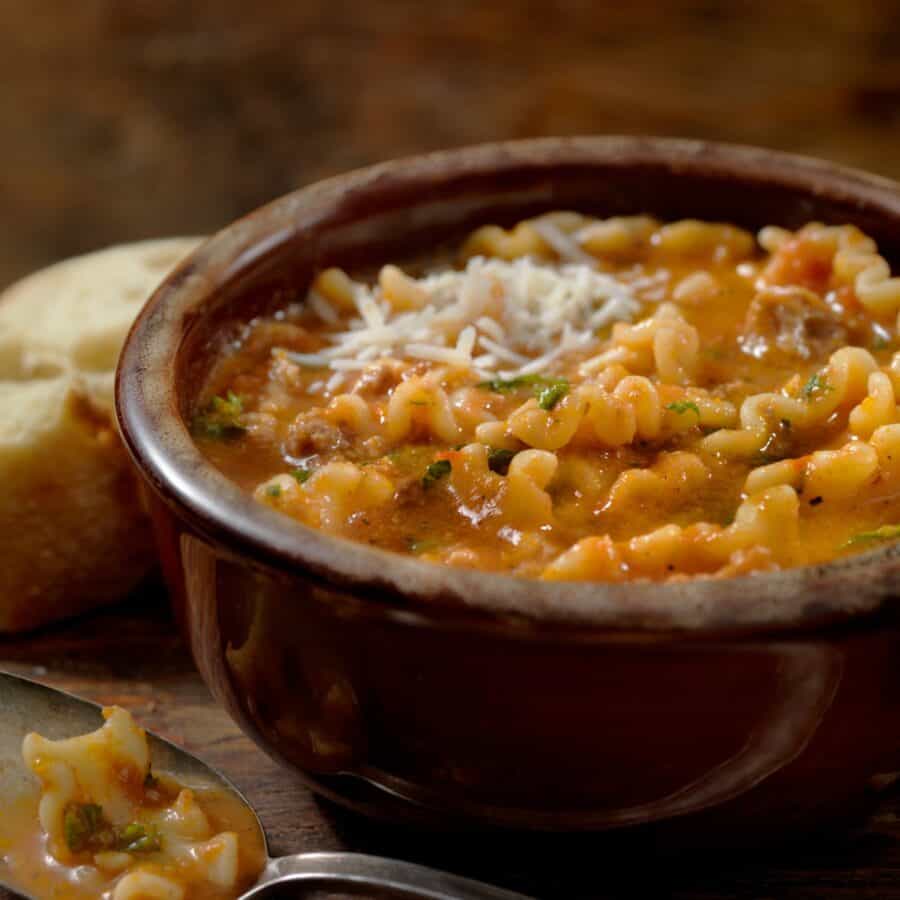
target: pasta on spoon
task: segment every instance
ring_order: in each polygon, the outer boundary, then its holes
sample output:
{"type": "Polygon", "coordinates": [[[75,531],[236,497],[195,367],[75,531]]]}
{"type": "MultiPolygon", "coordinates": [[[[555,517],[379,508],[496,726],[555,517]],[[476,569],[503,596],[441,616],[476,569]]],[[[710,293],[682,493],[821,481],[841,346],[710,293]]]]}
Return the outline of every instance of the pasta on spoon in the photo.
{"type": "Polygon", "coordinates": [[[255,881],[265,861],[265,851],[254,814],[227,793],[210,788],[192,791],[167,773],[152,771],[147,736],[124,708],[112,707],[103,710],[105,724],[93,732],[55,741],[31,732],[23,740],[22,753],[26,766],[41,784],[38,798],[29,791],[10,801],[0,819],[0,859],[15,882],[34,895],[66,900],[226,900],[237,896],[255,881]]]}

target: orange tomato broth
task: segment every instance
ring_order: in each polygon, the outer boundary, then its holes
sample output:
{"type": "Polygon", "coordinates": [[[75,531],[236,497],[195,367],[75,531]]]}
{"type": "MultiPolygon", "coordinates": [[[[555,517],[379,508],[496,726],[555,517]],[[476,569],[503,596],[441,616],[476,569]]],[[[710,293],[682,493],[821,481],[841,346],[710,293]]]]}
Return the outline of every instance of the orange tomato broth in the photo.
{"type": "MultiPolygon", "coordinates": [[[[422,421],[399,443],[384,439],[383,426],[391,395],[401,381],[442,367],[434,363],[403,359],[388,377],[351,373],[335,392],[307,389],[332,374],[292,364],[272,348],[309,353],[328,345],[327,332],[344,327],[355,312],[341,311],[339,325],[327,325],[302,303],[249,323],[239,341],[218,361],[203,391],[193,423],[196,442],[208,459],[233,481],[282,513],[335,534],[428,561],[533,577],[618,580],[734,574],[822,562],[870,548],[889,534],[871,535],[874,530],[900,521],[900,482],[881,469],[849,496],[809,494],[801,473],[815,451],[832,450],[862,439],[850,432],[847,417],[865,398],[865,387],[846,397],[826,419],[809,428],[770,415],[764,445],[746,457],[708,452],[703,441],[717,429],[683,425],[682,416],[693,416],[692,400],[701,394],[739,407],[751,395],[770,391],[813,405],[832,388],[821,380],[833,352],[843,346],[864,347],[882,370],[888,371],[895,350],[896,314],[874,314],[860,302],[851,283],[834,275],[835,241],[814,226],[789,235],[770,253],[744,232],[722,225],[720,239],[676,251],[660,240],[658,222],[650,235],[623,250],[596,255],[595,267],[629,286],[643,306],[634,323],[652,317],[662,302],[671,302],[688,276],[709,275],[699,296],[675,302],[680,315],[699,336],[697,367],[689,383],[668,383],[652,370],[633,373],[648,379],[657,392],[664,426],[660,437],[611,446],[593,437],[556,448],[557,467],[545,490],[551,511],[541,518],[520,517],[509,501],[503,462],[479,484],[457,487],[453,477],[426,478],[431,464],[446,459],[456,474],[462,447],[476,440],[469,428],[455,441],[440,440],[422,421]],[[707,551],[718,533],[733,526],[750,471],[780,460],[793,460],[797,518],[789,534],[744,543],[724,557],[707,551]],[[317,470],[337,460],[383,476],[392,487],[389,500],[327,515],[328,496],[311,501],[317,470]],[[771,288],[796,290],[802,349],[774,325],[766,334],[768,307],[754,319],[754,299],[771,288]],[[329,419],[328,409],[337,394],[363,395],[377,425],[367,437],[329,419]],[[236,398],[234,429],[214,435],[197,428],[214,397],[225,398],[236,398]],[[639,538],[671,524],[678,527],[677,549],[645,552],[639,538]],[[616,494],[617,480],[631,469],[659,474],[658,487],[616,494]],[[700,476],[685,476],[686,453],[703,463],[700,476]],[[576,565],[555,564],[577,545],[585,549],[576,565]],[[282,477],[294,472],[296,488],[282,477]]],[[[534,396],[530,386],[498,393],[487,389],[477,374],[447,370],[440,383],[449,395],[470,388],[460,403],[482,404],[481,412],[502,421],[534,396]]],[[[546,374],[567,379],[572,392],[594,376],[579,376],[578,367],[586,359],[617,345],[615,327],[602,330],[595,346],[557,361],[546,374]]],[[[515,256],[475,235],[457,261],[472,253],[515,256]]],[[[537,244],[536,260],[552,267],[562,262],[551,246],[537,244]]],[[[529,448],[512,439],[506,456],[529,448]]]]}

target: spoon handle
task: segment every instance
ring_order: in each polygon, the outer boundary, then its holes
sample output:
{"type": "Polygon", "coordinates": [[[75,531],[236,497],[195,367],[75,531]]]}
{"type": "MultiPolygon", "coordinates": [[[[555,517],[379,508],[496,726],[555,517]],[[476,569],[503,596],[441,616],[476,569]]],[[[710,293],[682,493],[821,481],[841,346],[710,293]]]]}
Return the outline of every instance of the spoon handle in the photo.
{"type": "Polygon", "coordinates": [[[303,853],[271,860],[257,884],[238,899],[249,900],[259,898],[272,887],[291,883],[311,888],[344,888],[355,892],[361,888],[367,888],[367,896],[408,898],[412,900],[532,900],[524,895],[412,863],[364,854],[337,852],[303,853]]]}

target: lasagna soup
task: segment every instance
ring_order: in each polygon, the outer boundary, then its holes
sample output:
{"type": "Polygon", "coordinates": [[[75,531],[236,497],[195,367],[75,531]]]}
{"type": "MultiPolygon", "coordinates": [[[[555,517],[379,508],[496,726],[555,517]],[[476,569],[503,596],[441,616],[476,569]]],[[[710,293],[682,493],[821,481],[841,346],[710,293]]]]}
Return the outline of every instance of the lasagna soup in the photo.
{"type": "Polygon", "coordinates": [[[6,807],[0,817],[0,861],[16,884],[33,896],[71,900],[223,900],[238,896],[256,880],[265,862],[265,849],[256,817],[233,796],[217,789],[190,790],[165,773],[152,772],[146,734],[123,708],[104,709],[105,724],[95,732],[62,740],[50,740],[32,732],[23,741],[24,762],[40,782],[40,796],[27,793],[6,807]]]}
{"type": "Polygon", "coordinates": [[[614,581],[732,575],[822,562],[900,537],[900,345],[897,336],[900,284],[870,238],[853,226],[809,224],[795,232],[768,226],[755,236],[733,225],[687,220],[665,224],[645,216],[600,219],[558,211],[509,228],[479,227],[444,264],[384,267],[369,274],[327,269],[317,274],[304,297],[286,298],[274,314],[248,323],[214,368],[191,423],[196,441],[209,460],[263,503],[314,528],[432,562],[548,579],[614,581]]]}

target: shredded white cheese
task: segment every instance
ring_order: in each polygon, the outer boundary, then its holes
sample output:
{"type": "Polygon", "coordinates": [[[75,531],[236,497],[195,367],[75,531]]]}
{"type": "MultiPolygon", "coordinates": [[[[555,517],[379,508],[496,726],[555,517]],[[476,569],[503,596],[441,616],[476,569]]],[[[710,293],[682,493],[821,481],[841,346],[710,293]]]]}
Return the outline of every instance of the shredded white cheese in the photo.
{"type": "MultiPolygon", "coordinates": [[[[415,282],[429,301],[420,309],[394,311],[379,288],[356,283],[353,292],[359,316],[349,321],[347,329],[328,333],[329,346],[313,354],[276,350],[302,366],[330,369],[336,373],[327,383],[329,387],[343,381],[342,373],[362,369],[378,358],[419,359],[472,369],[481,377],[513,377],[545,371],[557,359],[575,350],[584,350],[598,341],[597,332],[614,321],[631,320],[641,307],[629,286],[581,261],[555,265],[544,264],[527,257],[509,261],[477,257],[470,260],[465,269],[430,274],[415,282]]],[[[312,291],[310,308],[325,323],[332,326],[339,317],[326,298],[312,291]]]]}

